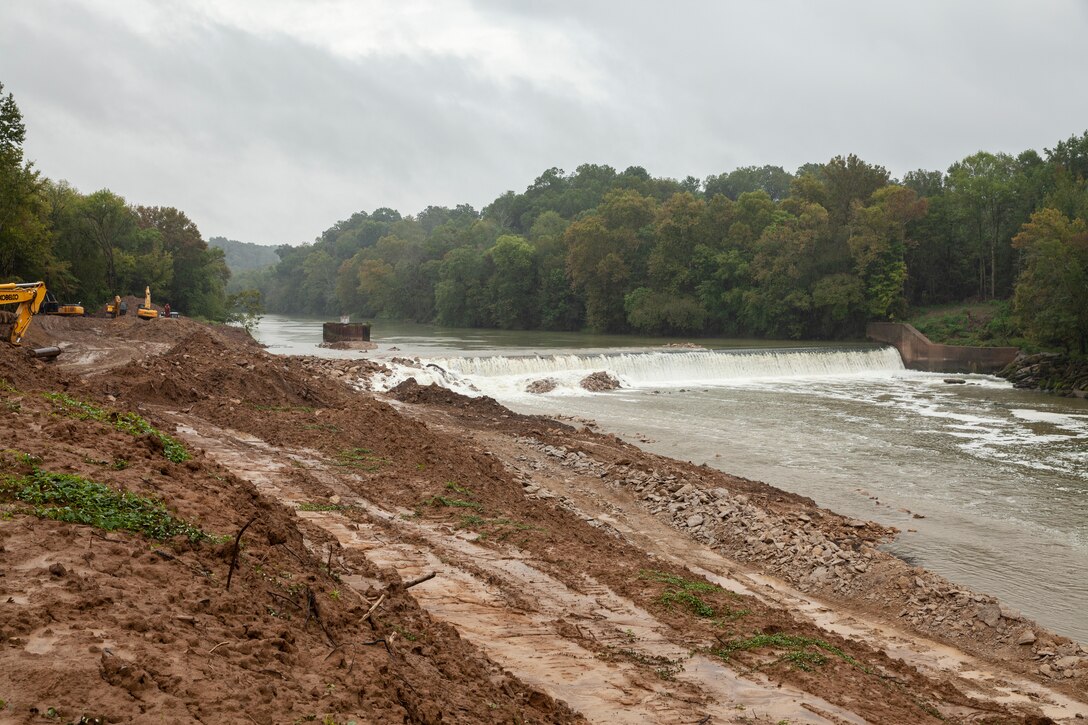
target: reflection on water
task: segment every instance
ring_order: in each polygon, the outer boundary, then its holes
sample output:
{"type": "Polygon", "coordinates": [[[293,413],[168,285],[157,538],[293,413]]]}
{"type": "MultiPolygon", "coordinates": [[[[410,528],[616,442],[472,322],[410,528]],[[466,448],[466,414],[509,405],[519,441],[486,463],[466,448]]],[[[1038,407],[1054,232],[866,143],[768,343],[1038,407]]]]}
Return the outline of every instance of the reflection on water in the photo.
{"type": "MultiPolygon", "coordinates": [[[[903,532],[888,549],[952,580],[998,596],[1058,632],[1088,642],[1088,487],[1088,403],[1012,389],[1006,382],[984,376],[968,376],[966,385],[947,385],[941,375],[902,370],[895,353],[873,346],[752,352],[775,345],[748,341],[699,341],[707,347],[733,350],[723,354],[685,352],[617,355],[618,350],[646,349],[668,342],[662,339],[521,332],[436,330],[425,326],[382,326],[374,328],[380,356],[417,356],[439,361],[446,372],[401,371],[470,392],[469,385],[520,411],[584,416],[597,420],[605,430],[652,439],[644,448],[769,483],[805,495],[834,510],[896,526],[903,532]],[[604,368],[623,379],[626,388],[612,393],[588,394],[576,385],[583,374],[604,368]],[[523,392],[527,381],[551,376],[561,383],[554,393],[538,396],[523,392]]],[[[320,322],[266,317],[260,335],[273,352],[317,354],[320,322]]]]}

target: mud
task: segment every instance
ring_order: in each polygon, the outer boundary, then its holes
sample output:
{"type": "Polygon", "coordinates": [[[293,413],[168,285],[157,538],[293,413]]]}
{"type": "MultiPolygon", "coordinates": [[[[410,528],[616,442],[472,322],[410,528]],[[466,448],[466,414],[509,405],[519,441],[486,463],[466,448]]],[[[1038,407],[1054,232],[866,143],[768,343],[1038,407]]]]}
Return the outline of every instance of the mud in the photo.
{"type": "Polygon", "coordinates": [[[614,438],[547,419],[513,414],[494,401],[406,383],[386,397],[367,392],[374,362],[270,356],[240,331],[185,320],[35,319],[35,344],[61,344],[66,350],[56,364],[38,362],[9,347],[0,348],[5,407],[0,520],[0,722],[78,721],[81,716],[112,722],[702,722],[1078,722],[1088,715],[1088,653],[987,598],[881,554],[876,545],[897,532],[841,517],[764,484],[653,456],[614,438]],[[164,502],[169,511],[215,536],[197,543],[40,518],[10,483],[37,470],[74,474],[164,502]],[[113,418],[78,417],[41,393],[58,392],[103,408],[135,412],[185,445],[192,459],[170,463],[157,437],[118,431],[113,418]],[[1036,641],[1016,644],[1027,627],[1036,641]]]}

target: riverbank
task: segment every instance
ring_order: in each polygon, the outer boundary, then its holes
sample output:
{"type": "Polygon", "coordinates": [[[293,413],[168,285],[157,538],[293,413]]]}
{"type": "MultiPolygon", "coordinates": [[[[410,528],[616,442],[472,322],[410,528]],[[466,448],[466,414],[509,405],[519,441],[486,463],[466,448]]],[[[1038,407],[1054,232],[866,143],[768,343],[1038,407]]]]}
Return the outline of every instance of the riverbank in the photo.
{"type": "Polygon", "coordinates": [[[1079,358],[1059,353],[1019,354],[1011,363],[995,374],[1010,381],[1016,388],[1034,389],[1067,397],[1088,398],[1088,358],[1079,358]]]}
{"type": "Polygon", "coordinates": [[[518,415],[489,400],[407,383],[383,397],[365,390],[376,365],[363,361],[271,356],[235,333],[182,320],[151,323],[75,320],[40,325],[38,333],[67,346],[58,368],[4,350],[6,475],[26,478],[37,470],[62,471],[163,500],[172,513],[217,536],[214,540],[152,542],[146,535],[41,519],[9,489],[3,501],[3,592],[8,608],[1,659],[12,680],[3,715],[30,722],[51,708],[72,720],[101,713],[115,720],[237,721],[244,715],[263,723],[330,716],[334,721],[594,722],[917,722],[937,721],[1042,722],[1088,715],[1088,652],[985,596],[952,584],[876,549],[894,530],[837,514],[767,485],[647,453],[614,437],[548,418],[518,415]],[[191,459],[165,460],[161,437],[116,429],[115,419],[45,397],[47,391],[105,409],[134,411],[184,446],[191,459]],[[67,671],[64,687],[46,672],[67,671]]]}

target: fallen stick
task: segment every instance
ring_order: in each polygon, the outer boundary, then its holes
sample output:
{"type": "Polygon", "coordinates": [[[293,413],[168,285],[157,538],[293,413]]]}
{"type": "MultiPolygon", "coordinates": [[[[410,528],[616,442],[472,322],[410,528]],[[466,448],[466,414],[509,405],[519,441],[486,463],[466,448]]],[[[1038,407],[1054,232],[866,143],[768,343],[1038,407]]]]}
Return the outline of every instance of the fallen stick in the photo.
{"type": "Polygon", "coordinates": [[[210,651],[209,649],[209,654],[214,653],[215,650],[224,645],[229,644],[229,641],[225,641],[215,645],[210,651]]]}
{"type": "Polygon", "coordinates": [[[425,582],[435,577],[437,573],[432,571],[409,581],[404,584],[404,588],[408,589],[425,582]]]}
{"type": "Polygon", "coordinates": [[[387,595],[383,593],[376,602],[372,605],[368,611],[360,621],[367,621],[378,607],[384,600],[387,595]]]}
{"type": "Polygon", "coordinates": [[[249,526],[257,520],[258,516],[255,515],[240,529],[235,539],[230,566],[228,571],[228,575],[226,583],[226,590],[229,591],[233,574],[237,564],[237,560],[240,547],[240,539],[249,526]]]}

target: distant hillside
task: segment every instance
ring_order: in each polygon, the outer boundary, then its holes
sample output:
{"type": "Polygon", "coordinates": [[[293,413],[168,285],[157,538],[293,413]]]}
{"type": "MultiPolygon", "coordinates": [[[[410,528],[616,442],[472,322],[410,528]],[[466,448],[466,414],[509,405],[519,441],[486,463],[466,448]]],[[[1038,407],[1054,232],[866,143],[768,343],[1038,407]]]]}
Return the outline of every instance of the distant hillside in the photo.
{"type": "Polygon", "coordinates": [[[278,263],[280,259],[273,247],[227,239],[223,237],[211,237],[206,241],[210,247],[218,248],[224,251],[226,264],[234,275],[245,271],[261,269],[278,263]]]}

